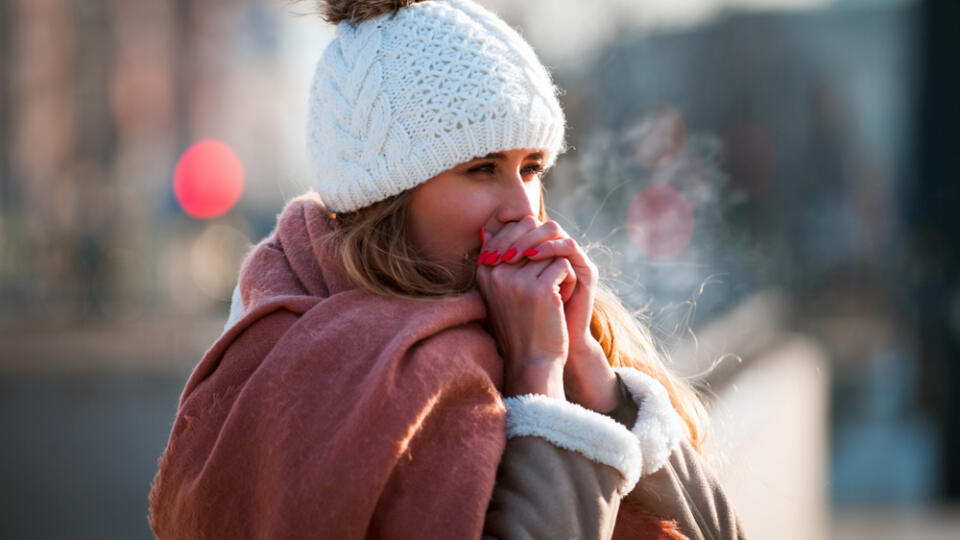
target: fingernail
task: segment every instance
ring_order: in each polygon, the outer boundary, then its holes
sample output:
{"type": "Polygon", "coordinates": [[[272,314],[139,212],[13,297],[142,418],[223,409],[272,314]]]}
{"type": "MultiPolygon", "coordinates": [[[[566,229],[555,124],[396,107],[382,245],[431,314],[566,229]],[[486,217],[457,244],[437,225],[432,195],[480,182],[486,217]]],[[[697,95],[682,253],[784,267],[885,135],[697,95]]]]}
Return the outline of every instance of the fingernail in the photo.
{"type": "Polygon", "coordinates": [[[525,256],[530,257],[537,254],[540,250],[533,248],[532,248],[523,252],[524,257],[525,256]]]}
{"type": "Polygon", "coordinates": [[[509,250],[501,256],[500,261],[505,261],[509,260],[514,256],[515,256],[518,251],[516,248],[512,248],[509,250]]]}
{"type": "Polygon", "coordinates": [[[489,252],[485,250],[478,256],[477,260],[477,264],[483,264],[483,262],[485,258],[489,252]]]}
{"type": "Polygon", "coordinates": [[[482,246],[485,240],[484,235],[484,229],[481,227],[479,234],[480,245],[482,246]]]}
{"type": "Polygon", "coordinates": [[[496,262],[500,254],[499,250],[494,250],[494,251],[490,253],[485,261],[485,264],[492,265],[496,262]]]}

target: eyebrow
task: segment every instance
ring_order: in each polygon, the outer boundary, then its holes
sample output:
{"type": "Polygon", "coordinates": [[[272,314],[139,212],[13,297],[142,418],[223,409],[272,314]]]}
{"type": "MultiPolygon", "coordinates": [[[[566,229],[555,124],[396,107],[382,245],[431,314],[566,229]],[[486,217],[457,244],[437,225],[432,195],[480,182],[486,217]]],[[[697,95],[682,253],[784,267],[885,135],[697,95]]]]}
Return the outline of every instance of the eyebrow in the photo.
{"type": "MultiPolygon", "coordinates": [[[[493,152],[481,157],[474,158],[474,160],[487,159],[505,159],[506,155],[501,152],[493,152]]],[[[541,152],[535,152],[526,156],[524,159],[543,159],[543,156],[541,152]]]]}

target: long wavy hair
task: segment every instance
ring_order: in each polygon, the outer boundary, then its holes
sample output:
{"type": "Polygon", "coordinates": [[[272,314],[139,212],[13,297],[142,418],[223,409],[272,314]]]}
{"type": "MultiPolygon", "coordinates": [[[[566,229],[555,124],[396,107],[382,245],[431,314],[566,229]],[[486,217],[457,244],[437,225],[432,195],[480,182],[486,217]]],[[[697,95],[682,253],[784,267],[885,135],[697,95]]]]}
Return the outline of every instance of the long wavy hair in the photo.
{"type": "MultiPolygon", "coordinates": [[[[419,255],[409,240],[407,232],[407,208],[413,189],[352,212],[330,215],[337,222],[327,237],[348,276],[363,288],[378,295],[416,300],[434,300],[438,297],[462,293],[474,286],[474,279],[465,282],[452,271],[419,255]]],[[[590,325],[591,333],[601,346],[610,365],[633,367],[658,380],[667,390],[673,406],[683,420],[686,438],[694,449],[701,453],[708,426],[706,410],[690,383],[668,371],[664,362],[666,356],[656,343],[649,329],[648,319],[627,309],[615,293],[600,279],[590,325]]],[[[548,220],[541,195],[539,213],[540,222],[548,220]]]]}

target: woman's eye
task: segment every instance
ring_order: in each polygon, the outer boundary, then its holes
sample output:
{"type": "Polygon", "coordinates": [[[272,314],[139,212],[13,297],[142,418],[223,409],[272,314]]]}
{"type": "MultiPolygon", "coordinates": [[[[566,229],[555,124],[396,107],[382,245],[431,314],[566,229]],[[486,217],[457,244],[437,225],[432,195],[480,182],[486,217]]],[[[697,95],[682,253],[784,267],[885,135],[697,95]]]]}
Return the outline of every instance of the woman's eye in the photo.
{"type": "MultiPolygon", "coordinates": [[[[471,167],[473,168],[468,169],[468,173],[473,174],[494,174],[496,171],[496,166],[492,163],[487,163],[471,167]]],[[[544,170],[541,164],[537,164],[533,165],[530,165],[523,167],[521,173],[523,176],[536,175],[538,176],[542,174],[544,170]]]]}
{"type": "Polygon", "coordinates": [[[494,164],[483,164],[471,168],[467,171],[470,173],[485,173],[489,174],[494,172],[494,164]]]}
{"type": "Polygon", "coordinates": [[[539,176],[545,171],[542,165],[536,164],[538,165],[532,165],[524,168],[526,174],[531,174],[539,176]]]}

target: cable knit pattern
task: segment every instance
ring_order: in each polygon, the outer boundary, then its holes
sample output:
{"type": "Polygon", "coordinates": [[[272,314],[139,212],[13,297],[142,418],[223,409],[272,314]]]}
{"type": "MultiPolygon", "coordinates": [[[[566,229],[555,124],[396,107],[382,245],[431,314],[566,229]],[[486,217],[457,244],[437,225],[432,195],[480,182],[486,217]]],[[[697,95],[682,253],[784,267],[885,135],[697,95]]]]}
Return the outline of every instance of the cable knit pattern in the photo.
{"type": "Polygon", "coordinates": [[[359,23],[347,21],[339,24],[335,36],[318,63],[310,95],[307,141],[315,188],[332,211],[343,212],[355,210],[409,189],[458,164],[492,152],[520,148],[546,149],[549,167],[563,147],[564,119],[549,73],[523,38],[494,14],[470,0],[433,0],[419,3],[359,23]]]}
{"type": "Polygon", "coordinates": [[[507,413],[505,429],[508,438],[519,436],[534,436],[542,438],[560,447],[577,452],[596,462],[616,468],[624,478],[619,490],[621,494],[629,493],[640,478],[656,472],[664,465],[683,437],[681,420],[671,405],[668,394],[661,384],[651,377],[632,368],[615,368],[638,406],[638,416],[634,427],[629,431],[611,418],[569,402],[534,394],[506,398],[507,413]]]}

